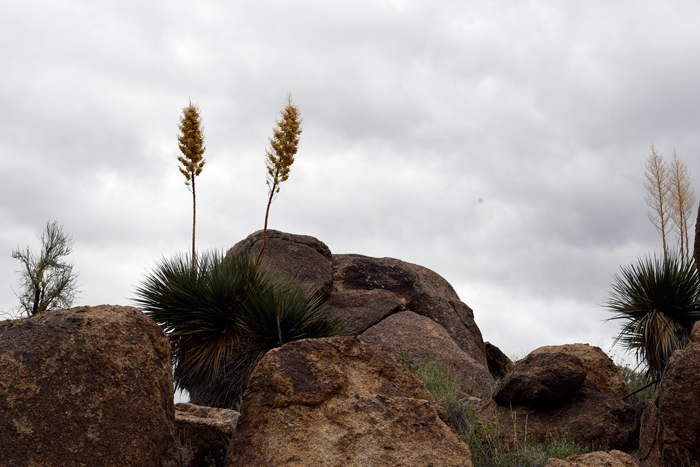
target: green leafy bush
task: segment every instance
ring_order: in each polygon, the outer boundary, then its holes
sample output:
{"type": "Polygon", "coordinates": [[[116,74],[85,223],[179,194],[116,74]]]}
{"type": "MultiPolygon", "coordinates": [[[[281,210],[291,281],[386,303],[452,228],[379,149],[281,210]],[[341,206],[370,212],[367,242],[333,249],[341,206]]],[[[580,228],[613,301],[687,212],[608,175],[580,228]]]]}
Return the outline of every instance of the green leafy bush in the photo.
{"type": "Polygon", "coordinates": [[[647,368],[647,375],[653,379],[660,378],[667,362],[674,351],[683,348],[687,343],[694,322],[700,318],[700,285],[694,260],[681,260],[677,254],[670,254],[664,259],[646,257],[639,260],[637,264],[621,268],[621,275],[614,275],[613,290],[605,305],[608,309],[617,314],[610,320],[624,320],[623,328],[614,343],[621,342],[626,349],[634,352],[638,362],[643,362],[647,368]]]}
{"type": "Polygon", "coordinates": [[[248,256],[226,258],[220,251],[197,254],[193,268],[191,257],[187,254],[160,260],[136,290],[135,304],[165,330],[173,348],[174,379],[176,388],[187,390],[193,403],[215,407],[234,408],[241,397],[249,376],[257,362],[268,350],[294,340],[339,335],[343,333],[341,322],[329,314],[322,299],[310,291],[267,265],[262,264],[256,270],[253,258],[248,256]]]}

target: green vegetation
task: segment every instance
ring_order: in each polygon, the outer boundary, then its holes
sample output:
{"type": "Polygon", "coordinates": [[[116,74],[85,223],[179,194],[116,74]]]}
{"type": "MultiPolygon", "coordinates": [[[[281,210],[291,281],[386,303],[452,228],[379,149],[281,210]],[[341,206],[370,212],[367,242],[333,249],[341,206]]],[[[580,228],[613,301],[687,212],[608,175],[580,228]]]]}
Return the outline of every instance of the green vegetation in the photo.
{"type": "Polygon", "coordinates": [[[475,467],[542,467],[550,457],[563,459],[571,455],[590,451],[567,438],[556,439],[548,437],[543,440],[531,440],[526,433],[520,434],[514,445],[503,440],[501,434],[504,427],[502,421],[487,425],[480,423],[476,404],[465,395],[457,390],[457,380],[447,367],[437,362],[431,361],[418,365],[405,353],[400,353],[400,359],[405,366],[424,382],[427,388],[444,408],[453,426],[461,437],[469,446],[472,453],[472,462],[475,467]]]}
{"type": "Polygon", "coordinates": [[[697,269],[694,260],[684,260],[674,253],[669,253],[665,259],[645,257],[639,260],[637,264],[621,268],[621,275],[614,275],[613,291],[605,305],[608,309],[616,314],[611,320],[624,320],[624,325],[614,343],[621,342],[626,349],[634,352],[638,362],[646,365],[648,378],[659,379],[673,351],[681,349],[687,344],[694,322],[700,318],[700,286],[697,269]]]}
{"type": "Polygon", "coordinates": [[[627,398],[628,402],[631,402],[635,400],[647,400],[653,398],[655,393],[656,385],[647,386],[652,382],[646,374],[635,370],[626,365],[618,365],[617,367],[629,386],[629,394],[636,393],[627,398]]]}
{"type": "Polygon", "coordinates": [[[16,311],[29,317],[51,309],[69,308],[79,292],[77,282],[77,275],[73,270],[73,264],[65,261],[65,257],[69,256],[72,252],[73,240],[71,236],[63,232],[62,228],[56,220],[47,222],[41,237],[42,250],[38,255],[31,251],[28,245],[23,249],[17,248],[12,251],[12,257],[19,260],[22,264],[22,269],[17,271],[20,275],[20,290],[16,294],[20,302],[16,311]]]}
{"type": "Polygon", "coordinates": [[[325,337],[342,334],[343,330],[340,322],[328,314],[322,299],[265,264],[256,269],[254,259],[248,256],[226,257],[218,251],[197,255],[192,269],[190,255],[180,255],[170,259],[162,259],[145,278],[141,286],[136,289],[135,304],[165,330],[173,348],[174,379],[176,388],[187,390],[193,403],[213,407],[234,408],[239,401],[254,366],[268,350],[298,339],[325,337]]]}

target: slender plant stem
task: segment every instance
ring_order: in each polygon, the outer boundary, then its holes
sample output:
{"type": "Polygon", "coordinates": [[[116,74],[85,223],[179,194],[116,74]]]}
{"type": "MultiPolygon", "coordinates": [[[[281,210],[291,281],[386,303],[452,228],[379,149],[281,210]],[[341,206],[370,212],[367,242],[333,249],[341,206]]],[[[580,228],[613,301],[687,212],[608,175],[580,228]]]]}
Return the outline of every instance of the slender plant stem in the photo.
{"type": "Polygon", "coordinates": [[[193,221],[192,244],[192,266],[193,271],[195,266],[195,238],[196,216],[196,203],[195,182],[195,178],[196,177],[192,176],[192,183],[193,205],[193,221]]]}
{"type": "Polygon", "coordinates": [[[266,211],[264,226],[263,233],[263,243],[259,253],[256,259],[255,266],[255,270],[257,271],[258,266],[261,259],[262,254],[266,245],[266,234],[268,222],[269,211],[275,192],[276,182],[271,188],[267,206],[266,211]]]}

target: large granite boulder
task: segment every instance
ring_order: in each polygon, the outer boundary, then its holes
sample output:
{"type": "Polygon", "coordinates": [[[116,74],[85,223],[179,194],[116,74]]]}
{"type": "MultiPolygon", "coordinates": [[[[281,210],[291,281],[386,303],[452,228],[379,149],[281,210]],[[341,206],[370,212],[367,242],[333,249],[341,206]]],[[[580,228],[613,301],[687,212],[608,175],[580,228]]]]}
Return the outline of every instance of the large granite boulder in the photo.
{"type": "Polygon", "coordinates": [[[691,334],[691,341],[684,349],[674,352],[667,365],[653,399],[647,402],[642,418],[640,434],[639,462],[644,467],[671,467],[697,465],[700,461],[700,332],[699,324],[696,323],[691,334]]]}
{"type": "Polygon", "coordinates": [[[379,348],[363,343],[353,336],[295,341],[268,352],[254,370],[242,402],[241,415],[226,458],[226,467],[259,467],[280,465],[302,467],[443,466],[472,466],[469,448],[446,423],[446,413],[421,382],[406,369],[379,348]]]}
{"type": "Polygon", "coordinates": [[[392,315],[386,318],[360,335],[359,340],[379,347],[398,358],[407,357],[417,365],[421,364],[427,361],[435,361],[447,366],[456,377],[460,390],[471,395],[482,397],[488,397],[495,386],[495,381],[487,369],[459,347],[441,325],[427,317],[419,315],[411,311],[403,311],[392,315]]]}
{"type": "Polygon", "coordinates": [[[591,346],[587,344],[564,344],[566,345],[545,346],[534,350],[531,354],[546,353],[563,353],[574,356],[580,359],[586,372],[586,378],[590,381],[603,392],[612,396],[621,398],[629,393],[629,388],[627,383],[617,367],[609,356],[598,347],[591,346]]]}
{"type": "Polygon", "coordinates": [[[236,426],[240,413],[234,410],[200,406],[189,403],[177,403],[175,407],[175,426],[186,467],[210,467],[213,461],[224,457],[229,443],[236,426]]]}
{"type": "Polygon", "coordinates": [[[499,405],[508,407],[517,405],[534,407],[555,406],[570,399],[573,395],[583,384],[586,377],[586,372],[580,359],[564,353],[540,354],[531,353],[525,358],[517,362],[511,370],[503,379],[496,389],[493,398],[499,405]]]}
{"type": "Polygon", "coordinates": [[[498,347],[489,342],[485,342],[485,349],[488,369],[493,378],[499,381],[503,379],[507,373],[514,365],[510,358],[503,353],[498,347]]]}
{"type": "Polygon", "coordinates": [[[173,389],[170,346],[164,332],[151,320],[135,308],[105,305],[46,312],[27,319],[0,322],[0,456],[2,467],[27,466],[84,466],[88,465],[181,467],[181,458],[174,433],[173,389]]]}
{"type": "Polygon", "coordinates": [[[386,290],[397,296],[402,302],[401,310],[409,310],[431,319],[442,326],[458,346],[486,369],[487,363],[482,335],[474,320],[473,311],[461,301],[452,287],[444,278],[427,268],[392,258],[375,258],[353,254],[335,255],[333,257],[334,283],[334,293],[350,290],[386,290]]]}
{"type": "Polygon", "coordinates": [[[624,452],[617,450],[613,450],[609,452],[597,451],[585,454],[573,455],[568,457],[564,460],[558,459],[549,459],[543,467],[638,467],[638,465],[630,455],[624,452]]]}
{"type": "MultiPolygon", "coordinates": [[[[274,230],[267,230],[267,239],[265,248],[261,259],[273,265],[283,272],[305,284],[309,285],[313,290],[326,297],[331,293],[333,282],[333,272],[331,264],[332,259],[330,250],[324,243],[311,236],[290,234],[274,230]]],[[[250,235],[245,239],[237,243],[227,252],[227,256],[233,256],[241,254],[258,255],[263,242],[263,231],[261,230],[250,235]]]]}
{"type": "Polygon", "coordinates": [[[328,303],[329,308],[345,323],[349,333],[353,335],[359,335],[391,314],[402,310],[404,305],[401,299],[392,292],[381,289],[367,290],[363,289],[340,290],[333,293],[328,303]]]}

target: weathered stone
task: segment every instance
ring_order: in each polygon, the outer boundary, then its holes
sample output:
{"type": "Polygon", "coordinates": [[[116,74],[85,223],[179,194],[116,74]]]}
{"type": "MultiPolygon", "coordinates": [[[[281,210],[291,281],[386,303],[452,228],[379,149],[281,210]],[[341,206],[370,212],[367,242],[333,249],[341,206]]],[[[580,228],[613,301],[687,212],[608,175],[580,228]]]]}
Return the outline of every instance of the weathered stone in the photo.
{"type": "Polygon", "coordinates": [[[489,342],[485,342],[485,348],[488,367],[490,373],[495,380],[501,380],[506,375],[508,371],[513,365],[513,363],[510,358],[505,355],[498,347],[489,342]]]}
{"type": "Polygon", "coordinates": [[[334,292],[357,289],[365,290],[382,289],[394,293],[403,303],[402,310],[410,310],[427,317],[443,326],[459,347],[486,368],[487,364],[482,335],[474,320],[473,311],[461,301],[451,285],[443,278],[429,269],[393,258],[375,258],[352,254],[333,255],[334,285],[334,292]]]}
{"type": "Polygon", "coordinates": [[[424,385],[406,369],[379,348],[363,343],[354,337],[298,340],[268,352],[253,371],[243,402],[239,422],[230,444],[226,462],[227,467],[256,467],[286,465],[291,467],[390,466],[472,466],[469,447],[445,424],[446,414],[424,385]]]}
{"type": "Polygon", "coordinates": [[[461,349],[442,326],[429,318],[417,314],[411,311],[404,311],[391,315],[369,329],[359,336],[361,341],[380,347],[388,353],[400,358],[402,353],[418,365],[428,361],[434,361],[447,366],[457,378],[461,390],[466,393],[483,397],[488,397],[496,383],[486,368],[461,349]]]}
{"type": "MultiPolygon", "coordinates": [[[[331,264],[332,256],[329,248],[322,242],[312,236],[290,234],[274,230],[267,230],[267,240],[262,259],[290,276],[309,286],[315,291],[326,297],[330,294],[333,284],[333,270],[331,264]]],[[[227,253],[227,257],[243,254],[258,255],[263,241],[263,233],[261,229],[234,245],[227,253]]]]}
{"type": "Polygon", "coordinates": [[[586,372],[580,360],[576,357],[562,353],[531,353],[525,359],[518,361],[497,387],[493,399],[499,404],[504,406],[519,405],[535,407],[550,407],[569,400],[582,385],[586,377],[586,372]]]}
{"type": "Polygon", "coordinates": [[[607,354],[598,347],[591,346],[587,344],[565,344],[567,345],[545,346],[535,350],[530,354],[545,353],[563,353],[574,356],[580,359],[586,372],[586,378],[598,387],[602,392],[621,398],[629,393],[629,388],[627,383],[617,367],[607,354]]]}
{"type": "Polygon", "coordinates": [[[234,410],[206,407],[188,403],[177,403],[175,407],[175,427],[185,463],[189,467],[209,467],[211,464],[210,460],[219,458],[225,453],[237,423],[240,413],[234,410]]]}
{"type": "Polygon", "coordinates": [[[644,467],[671,467],[695,465],[700,462],[700,343],[691,341],[683,350],[674,352],[667,364],[653,400],[647,403],[642,419],[640,437],[639,462],[644,467]]]}
{"type": "Polygon", "coordinates": [[[563,460],[553,458],[548,460],[544,467],[638,467],[638,465],[630,455],[624,452],[617,450],[613,450],[609,452],[597,451],[590,453],[570,456],[563,460]]]}
{"type": "Polygon", "coordinates": [[[567,403],[549,407],[501,406],[491,399],[482,407],[479,417],[482,423],[501,427],[501,435],[506,442],[515,442],[515,432],[521,436],[527,433],[528,439],[537,440],[549,435],[556,437],[566,436],[573,437],[576,441],[593,449],[616,449],[627,451],[637,448],[638,438],[635,429],[635,408],[623,400],[603,393],[588,380],[582,386],[567,403]]]}
{"type": "Polygon", "coordinates": [[[358,335],[379,322],[387,316],[399,310],[403,305],[400,299],[393,293],[382,289],[372,290],[346,290],[333,293],[328,303],[328,308],[345,323],[349,334],[358,335]]]}
{"type": "Polygon", "coordinates": [[[700,321],[696,321],[693,326],[691,332],[690,336],[690,340],[691,342],[700,343],[700,321]]]}
{"type": "Polygon", "coordinates": [[[46,312],[27,319],[0,322],[0,457],[3,467],[26,466],[82,466],[91,465],[180,467],[181,459],[174,433],[173,390],[170,347],[164,332],[151,320],[134,308],[104,305],[46,312]]]}

